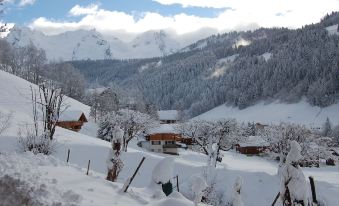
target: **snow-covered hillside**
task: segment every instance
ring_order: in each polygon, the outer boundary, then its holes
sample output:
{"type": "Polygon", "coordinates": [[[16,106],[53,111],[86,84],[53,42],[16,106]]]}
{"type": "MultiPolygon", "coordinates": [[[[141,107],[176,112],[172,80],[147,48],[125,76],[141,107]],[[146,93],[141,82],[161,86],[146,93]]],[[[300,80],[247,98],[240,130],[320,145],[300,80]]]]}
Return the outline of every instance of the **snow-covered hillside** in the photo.
{"type": "Polygon", "coordinates": [[[326,31],[327,30],[329,35],[339,35],[339,28],[338,24],[337,24],[330,26],[326,27],[326,31]]]}
{"type": "Polygon", "coordinates": [[[104,36],[95,30],[84,30],[70,31],[63,33],[49,36],[39,31],[30,29],[26,27],[14,27],[6,38],[8,42],[15,46],[25,46],[31,43],[40,48],[45,49],[48,60],[65,60],[108,59],[123,59],[156,57],[171,54],[192,43],[200,37],[190,38],[180,37],[175,33],[162,30],[158,31],[149,31],[138,35],[131,41],[124,41],[114,36],[114,34],[109,36],[104,36]]]}
{"type": "Polygon", "coordinates": [[[290,104],[275,102],[266,104],[263,102],[257,104],[246,108],[241,110],[238,108],[225,105],[224,104],[217,107],[194,118],[195,119],[204,119],[208,120],[226,118],[234,118],[240,121],[247,122],[258,122],[268,124],[273,123],[288,122],[302,124],[309,127],[318,127],[322,125],[328,117],[334,125],[339,125],[339,104],[334,104],[328,107],[323,108],[312,106],[303,100],[298,103],[290,104]]]}
{"type": "MultiPolygon", "coordinates": [[[[30,85],[34,89],[38,89],[36,85],[32,84],[29,82],[18,77],[8,73],[1,70],[0,71],[0,111],[6,113],[13,112],[13,116],[12,125],[8,132],[12,135],[16,135],[18,131],[18,128],[23,126],[26,124],[32,124],[32,111],[31,94],[30,85]]],[[[83,111],[86,115],[89,114],[89,107],[75,100],[70,98],[66,98],[65,104],[68,110],[79,110],[83,111]]]]}

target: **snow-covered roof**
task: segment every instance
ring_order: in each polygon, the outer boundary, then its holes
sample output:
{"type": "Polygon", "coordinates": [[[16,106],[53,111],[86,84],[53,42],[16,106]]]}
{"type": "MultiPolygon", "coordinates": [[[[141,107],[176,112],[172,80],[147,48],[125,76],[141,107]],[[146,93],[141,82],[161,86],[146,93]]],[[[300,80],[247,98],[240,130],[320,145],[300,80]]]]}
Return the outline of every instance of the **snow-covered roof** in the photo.
{"type": "Polygon", "coordinates": [[[65,111],[60,115],[59,120],[60,121],[79,121],[80,118],[83,113],[81,110],[74,110],[72,111],[65,111]]]}
{"type": "Polygon", "coordinates": [[[250,136],[248,137],[247,137],[245,141],[241,143],[239,143],[240,147],[244,147],[257,146],[269,146],[269,143],[262,138],[263,137],[257,136],[250,136]]]}
{"type": "Polygon", "coordinates": [[[162,110],[158,111],[159,120],[178,120],[178,111],[176,110],[162,110]]]}
{"type": "Polygon", "coordinates": [[[178,134],[179,132],[175,130],[175,125],[177,124],[161,124],[160,126],[153,128],[149,130],[148,134],[158,134],[171,133],[178,134]]]}

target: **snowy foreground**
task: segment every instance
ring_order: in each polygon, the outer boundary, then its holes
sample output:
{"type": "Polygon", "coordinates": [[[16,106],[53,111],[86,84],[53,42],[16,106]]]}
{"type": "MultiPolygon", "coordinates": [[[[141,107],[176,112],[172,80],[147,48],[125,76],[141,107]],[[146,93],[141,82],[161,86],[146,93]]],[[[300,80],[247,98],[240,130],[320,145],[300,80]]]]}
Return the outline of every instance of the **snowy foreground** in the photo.
{"type": "MultiPolygon", "coordinates": [[[[57,151],[54,156],[48,157],[38,155],[13,153],[15,149],[15,137],[0,137],[0,144],[0,182],[9,185],[21,185],[20,190],[24,191],[28,188],[34,188],[36,200],[50,205],[54,202],[60,202],[65,205],[177,205],[167,203],[173,201],[185,202],[181,205],[193,205],[193,203],[176,193],[169,197],[159,200],[152,197],[154,191],[149,187],[152,175],[152,171],[156,164],[167,155],[151,153],[138,148],[134,141],[128,151],[123,157],[125,166],[118,179],[118,184],[105,181],[106,165],[106,157],[110,147],[109,143],[95,138],[65,130],[59,129],[57,138],[59,143],[57,151]],[[143,155],[146,159],[127,194],[120,192],[126,179],[132,175],[143,155]],[[89,175],[85,175],[88,160],[92,160],[89,175]],[[68,149],[71,149],[70,164],[65,162],[68,149]]],[[[225,152],[222,163],[218,165],[216,184],[225,194],[221,197],[226,201],[231,197],[233,184],[238,175],[244,179],[242,197],[245,205],[253,206],[258,205],[270,205],[278,191],[280,181],[277,175],[277,164],[258,157],[249,157],[232,152],[225,152]]],[[[311,175],[315,177],[318,197],[326,205],[333,206],[337,205],[339,190],[339,167],[325,167],[319,168],[304,168],[306,178],[311,175]]],[[[190,151],[181,150],[180,156],[175,157],[173,177],[178,173],[180,192],[188,198],[193,198],[190,189],[191,183],[189,178],[196,174],[201,174],[206,161],[204,155],[190,151]]],[[[13,194],[19,193],[12,188],[13,194]]]]}

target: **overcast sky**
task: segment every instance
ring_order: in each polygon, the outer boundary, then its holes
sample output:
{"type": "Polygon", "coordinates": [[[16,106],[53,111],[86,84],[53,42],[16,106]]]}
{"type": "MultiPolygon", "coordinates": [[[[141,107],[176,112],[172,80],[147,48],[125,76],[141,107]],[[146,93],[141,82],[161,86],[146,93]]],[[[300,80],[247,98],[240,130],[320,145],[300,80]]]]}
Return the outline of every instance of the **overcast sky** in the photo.
{"type": "Polygon", "coordinates": [[[40,30],[47,34],[55,34],[71,30],[82,29],[90,29],[94,28],[103,33],[109,34],[115,31],[124,31],[134,33],[138,33],[150,30],[171,29],[180,34],[191,32],[204,28],[212,28],[220,31],[241,30],[250,28],[265,27],[282,27],[297,28],[307,24],[318,22],[325,14],[339,9],[339,0],[99,0],[95,1],[83,0],[6,0],[5,11],[2,18],[6,22],[12,22],[19,25],[23,25],[40,30]]]}

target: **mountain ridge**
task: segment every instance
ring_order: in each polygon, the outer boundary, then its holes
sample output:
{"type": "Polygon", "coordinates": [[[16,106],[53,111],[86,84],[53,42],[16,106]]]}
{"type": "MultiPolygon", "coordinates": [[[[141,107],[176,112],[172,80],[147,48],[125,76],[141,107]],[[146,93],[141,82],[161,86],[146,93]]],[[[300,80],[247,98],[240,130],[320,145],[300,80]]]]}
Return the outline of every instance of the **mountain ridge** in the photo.
{"type": "Polygon", "coordinates": [[[174,53],[186,46],[201,38],[206,37],[215,32],[216,31],[211,30],[207,32],[202,32],[202,35],[198,32],[181,36],[170,30],[153,30],[138,34],[130,41],[121,39],[115,36],[114,33],[110,35],[104,35],[94,29],[90,30],[86,30],[82,29],[73,31],[67,31],[59,34],[51,35],[46,35],[42,32],[37,30],[33,30],[27,27],[14,26],[5,38],[12,46],[21,47],[31,44],[35,45],[38,48],[44,49],[48,60],[61,60],[65,61],[74,60],[85,60],[89,59],[93,60],[104,59],[127,59],[148,58],[166,56],[174,53]],[[189,38],[191,34],[192,38],[189,38]]]}

